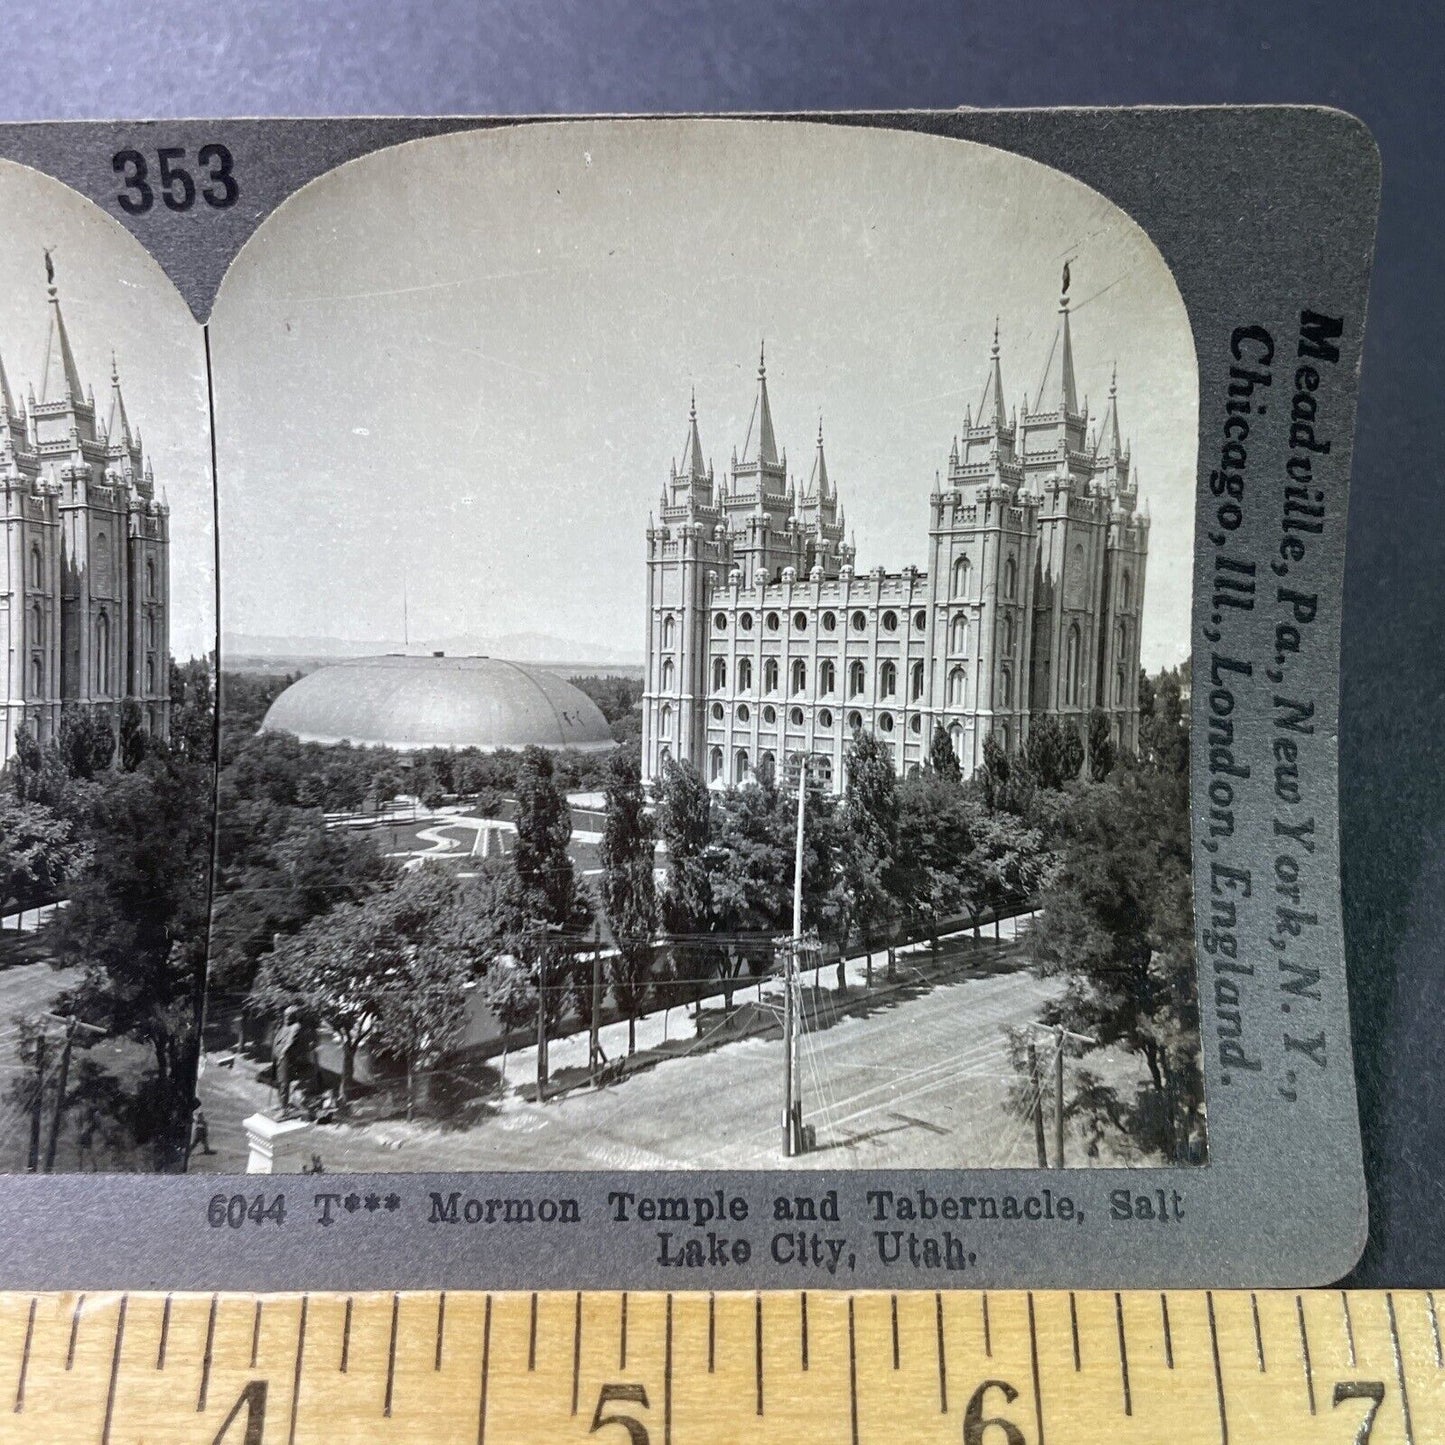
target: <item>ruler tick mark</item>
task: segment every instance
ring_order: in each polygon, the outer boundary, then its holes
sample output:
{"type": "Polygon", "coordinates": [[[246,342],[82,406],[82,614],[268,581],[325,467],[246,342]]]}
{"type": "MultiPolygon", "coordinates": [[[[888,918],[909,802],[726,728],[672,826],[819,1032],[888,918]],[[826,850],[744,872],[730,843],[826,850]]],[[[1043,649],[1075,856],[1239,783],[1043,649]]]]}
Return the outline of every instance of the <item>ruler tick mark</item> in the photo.
{"type": "Polygon", "coordinates": [[[215,1330],[218,1307],[218,1295],[212,1294],[210,1301],[207,1327],[196,1407],[197,1412],[203,1412],[206,1407],[213,1357],[215,1330]]]}
{"type": "Polygon", "coordinates": [[[32,1295],[29,1306],[27,1324],[18,1376],[16,1393],[13,1407],[16,1414],[24,1411],[26,1382],[34,1331],[38,1301],[36,1297],[32,1295]]]}
{"type": "Polygon", "coordinates": [[[936,1339],[940,1397],[940,1412],[947,1414],[947,1375],[942,1297],[940,1292],[935,1292],[936,1325],[936,1339]]]}
{"type": "Polygon", "coordinates": [[[809,1370],[808,1306],[806,1291],[802,1291],[800,1298],[801,1367],[805,1373],[809,1370]]]}
{"type": "Polygon", "coordinates": [[[619,1343],[619,1369],[625,1369],[627,1360],[628,1299],[628,1295],[625,1291],[621,1293],[620,1306],[619,1343]]]}
{"type": "Polygon", "coordinates": [[[1161,1315],[1167,1369],[1174,1370],[1174,1360],[1168,1303],[1166,1294],[1161,1291],[1160,1295],[1161,1315]]]}
{"type": "Polygon", "coordinates": [[[442,1367],[445,1320],[446,1294],[444,1290],[439,1293],[436,1332],[436,1343],[434,1361],[434,1371],[440,1371],[442,1367]]]}
{"type": "Polygon", "coordinates": [[[1222,1445],[1228,1445],[1229,1437],[1224,1387],[1222,1377],[1222,1369],[1216,1322],[1213,1296],[1212,1292],[1206,1292],[1207,1309],[1210,1331],[1222,1445]]]}
{"type": "Polygon", "coordinates": [[[163,1306],[161,1324],[155,1366],[156,1370],[164,1370],[165,1364],[172,1305],[172,1295],[167,1293],[163,1306]]]}
{"type": "MultiPolygon", "coordinates": [[[[294,1445],[296,1433],[306,1331],[310,1295],[302,1293],[301,1308],[299,1321],[288,1432],[288,1445],[294,1445]]],[[[347,1318],[349,1323],[351,1302],[348,1297],[348,1309],[347,1318]]]]}
{"type": "Polygon", "coordinates": [[[72,1370],[74,1363],[79,1325],[82,1311],[87,1297],[83,1293],[78,1296],[73,1311],[66,1358],[64,1367],[66,1371],[72,1370]]]}
{"type": "Polygon", "coordinates": [[[714,1373],[715,1365],[715,1343],[716,1339],[715,1316],[715,1294],[710,1292],[708,1298],[708,1374],[714,1373]]]}
{"type": "Polygon", "coordinates": [[[1301,1296],[1296,1294],[1297,1316],[1301,1342],[1303,1364],[1311,1416],[1315,1415],[1317,1411],[1309,1344],[1301,1296]]]}
{"type": "Polygon", "coordinates": [[[1258,1368],[1261,1373],[1266,1372],[1266,1365],[1258,1305],[1256,1294],[1251,1293],[1251,1307],[1258,1368]]]}
{"type": "Polygon", "coordinates": [[[986,1290],[982,1295],[982,1317],[983,1333],[986,1357],[991,1358],[992,1354],[991,1332],[988,1294],[986,1290]]]}
{"type": "Polygon", "coordinates": [[[1074,1371],[1078,1373],[1081,1369],[1080,1343],[1075,1294],[1071,1290],[1069,1294],[1069,1301],[1074,1371]]]}
{"type": "Polygon", "coordinates": [[[665,1315],[664,1390],[664,1445],[671,1445],[672,1433],[672,1381],[673,1359],[673,1297],[669,1292],[666,1298],[665,1315]]]}
{"type": "Polygon", "coordinates": [[[1033,1292],[1029,1290],[1027,1297],[1030,1344],[1031,1368],[1034,1393],[1037,1437],[1039,1445],[1044,1445],[1045,1438],[1042,1406],[1040,1373],[1033,1292]]]}
{"type": "Polygon", "coordinates": [[[485,1298],[479,1409],[478,1432],[477,1437],[478,1445],[485,1445],[490,1354],[490,1341],[492,1310],[492,1298],[489,1293],[485,1298]]]}
{"type": "Polygon", "coordinates": [[[1385,1298],[1397,1376],[1400,1389],[1405,1445],[1414,1445],[1413,1427],[1408,1389],[1406,1381],[1403,1352],[1401,1348],[1393,1296],[1392,1292],[1387,1292],[1385,1298]]]}
{"type": "Polygon", "coordinates": [[[890,1298],[891,1310],[892,1344],[892,1366],[895,1371],[900,1368],[900,1352],[898,1318],[898,1306],[897,1295],[893,1294],[890,1298]]]}
{"type": "Polygon", "coordinates": [[[1433,1337],[1436,1364],[1437,1368],[1445,1367],[1445,1354],[1442,1354],[1442,1345],[1441,1332],[1433,1290],[1426,1293],[1427,1310],[1433,1337]]]}
{"type": "Polygon", "coordinates": [[[254,1308],[253,1325],[249,1363],[249,1367],[254,1370],[257,1364],[262,1315],[263,1299],[258,1296],[255,1301],[254,1308]]]}
{"type": "Polygon", "coordinates": [[[349,1367],[349,1348],[353,1307],[353,1300],[349,1295],[345,1303],[343,1327],[342,1346],[339,1363],[339,1372],[347,1374],[349,1367]]]}
{"type": "Polygon", "coordinates": [[[853,1445],[859,1445],[859,1434],[854,1307],[854,1298],[850,1295],[848,1301],[848,1337],[851,1441],[853,1445]]]}
{"type": "Polygon", "coordinates": [[[1351,1314],[1348,1297],[1345,1292],[1341,1290],[1340,1295],[1348,1352],[1349,1364],[1352,1369],[1357,1366],[1357,1354],[1351,1314]]]}
{"type": "Polygon", "coordinates": [[[531,1294],[530,1311],[530,1320],[527,1371],[535,1372],[538,1305],[538,1297],[535,1292],[531,1294]]]}
{"type": "Polygon", "coordinates": [[[574,1417],[578,1413],[580,1378],[580,1362],[582,1323],[582,1295],[580,1291],[575,1293],[574,1311],[574,1334],[572,1358],[572,1378],[571,1413],[574,1417]]]}
{"type": "Polygon", "coordinates": [[[1125,1416],[1132,1416],[1132,1402],[1121,1294],[1115,1291],[1114,1298],[1116,1309],[1116,1321],[1123,1396],[1124,1410],[1125,1416]]]}
{"type": "Polygon", "coordinates": [[[763,1377],[763,1315],[762,1298],[760,1294],[755,1297],[755,1364],[756,1386],[756,1414],[761,1417],[764,1412],[763,1377]]]}
{"type": "Polygon", "coordinates": [[[120,1301],[112,1357],[103,1424],[99,1445],[109,1445],[114,1414],[116,1394],[128,1303],[128,1295],[123,1294],[120,1301]]]}
{"type": "Polygon", "coordinates": [[[391,1418],[394,1392],[395,1366],[399,1319],[399,1293],[393,1291],[384,1402],[384,1418],[391,1418]]]}

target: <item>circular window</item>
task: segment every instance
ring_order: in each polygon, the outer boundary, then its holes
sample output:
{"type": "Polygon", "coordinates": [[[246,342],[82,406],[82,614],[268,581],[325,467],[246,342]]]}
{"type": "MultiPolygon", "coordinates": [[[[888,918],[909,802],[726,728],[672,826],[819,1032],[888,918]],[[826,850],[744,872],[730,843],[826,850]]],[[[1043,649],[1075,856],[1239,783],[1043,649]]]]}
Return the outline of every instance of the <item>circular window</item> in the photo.
{"type": "Polygon", "coordinates": [[[821,622],[824,630],[828,632],[833,632],[836,628],[836,614],[831,611],[827,611],[822,614],[821,622]]]}
{"type": "Polygon", "coordinates": [[[769,612],[766,616],[766,625],[768,630],[774,632],[779,631],[780,621],[778,612],[769,612]]]}
{"type": "Polygon", "coordinates": [[[921,734],[921,715],[915,713],[910,720],[910,731],[916,734],[921,734]]]}
{"type": "Polygon", "coordinates": [[[798,610],[793,616],[793,627],[795,631],[800,632],[806,631],[807,625],[807,616],[804,611],[798,610]]]}
{"type": "Polygon", "coordinates": [[[833,717],[830,709],[821,709],[817,716],[817,723],[820,729],[830,729],[833,724],[833,717]]]}
{"type": "Polygon", "coordinates": [[[915,630],[921,633],[926,631],[927,623],[927,615],[925,610],[919,609],[913,614],[913,625],[915,630]]]}
{"type": "Polygon", "coordinates": [[[862,716],[859,711],[855,710],[849,713],[847,718],[848,726],[851,730],[856,732],[862,728],[863,722],[862,716]]]}
{"type": "Polygon", "coordinates": [[[882,617],[882,623],[883,629],[887,632],[892,633],[896,632],[898,625],[898,618],[896,612],[889,610],[884,613],[882,617]]]}
{"type": "Polygon", "coordinates": [[[745,704],[740,704],[737,708],[737,719],[739,723],[745,724],[750,721],[750,708],[745,704]]]}
{"type": "Polygon", "coordinates": [[[749,612],[744,612],[739,615],[739,625],[742,631],[750,632],[753,627],[753,615],[749,612]]]}
{"type": "Polygon", "coordinates": [[[883,732],[888,733],[892,733],[894,726],[893,716],[888,713],[883,713],[879,715],[878,722],[879,729],[883,732]]]}
{"type": "Polygon", "coordinates": [[[770,726],[776,724],[776,711],[773,706],[769,705],[763,709],[762,715],[764,723],[770,726]]]}
{"type": "Polygon", "coordinates": [[[714,703],[711,708],[711,716],[714,721],[718,722],[722,722],[724,718],[724,709],[722,703],[714,703]]]}
{"type": "Polygon", "coordinates": [[[854,631],[861,633],[866,630],[867,621],[865,613],[859,610],[852,613],[851,620],[851,625],[854,631]]]}
{"type": "Polygon", "coordinates": [[[718,612],[715,616],[714,621],[715,630],[722,632],[726,630],[727,626],[727,619],[726,614],[722,612],[718,612]]]}
{"type": "Polygon", "coordinates": [[[799,707],[794,707],[790,709],[789,718],[790,725],[794,727],[802,727],[804,724],[804,715],[803,710],[799,707]]]}

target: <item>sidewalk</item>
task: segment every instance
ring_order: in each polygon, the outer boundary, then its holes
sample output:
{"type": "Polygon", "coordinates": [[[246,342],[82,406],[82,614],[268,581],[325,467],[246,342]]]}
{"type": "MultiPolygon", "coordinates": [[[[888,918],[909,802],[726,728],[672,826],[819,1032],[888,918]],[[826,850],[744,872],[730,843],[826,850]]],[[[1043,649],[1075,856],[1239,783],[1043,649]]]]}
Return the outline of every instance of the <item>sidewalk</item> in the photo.
{"type": "MultiPolygon", "coordinates": [[[[641,1016],[636,1020],[636,1051],[639,1055],[677,1041],[693,1041],[692,1011],[698,1007],[722,1009],[725,993],[721,987],[697,1001],[641,1016]]],[[[554,1077],[564,1071],[587,1071],[589,1064],[590,1034],[585,1030],[548,1040],[549,1074],[554,1077]]],[[[733,986],[733,1008],[745,1003],[770,1003],[782,1015],[784,984],[782,975],[774,974],[760,980],[747,976],[733,986]]],[[[533,1087],[536,1079],[536,1044],[510,1051],[505,1057],[503,1090],[533,1087]]],[[[624,1019],[601,1026],[598,1039],[608,1062],[628,1056],[628,1022],[624,1019]]],[[[930,940],[924,939],[896,949],[897,970],[900,980],[918,972],[915,960],[929,958],[930,940]]],[[[802,981],[807,988],[835,994],[838,987],[837,961],[828,961],[818,970],[806,970],[802,981]]],[[[861,953],[845,961],[845,976],[849,994],[863,996],[866,987],[867,963],[861,953]]],[[[998,942],[1013,942],[1023,935],[1034,915],[1030,913],[1000,920],[998,942]]],[[[878,949],[873,958],[874,994],[886,977],[886,950],[878,949]]],[[[940,935],[940,944],[958,940],[974,941],[971,928],[940,935]]],[[[979,930],[981,942],[995,942],[992,922],[979,930]]],[[[504,1058],[500,1055],[489,1061],[501,1071],[504,1058]]]]}

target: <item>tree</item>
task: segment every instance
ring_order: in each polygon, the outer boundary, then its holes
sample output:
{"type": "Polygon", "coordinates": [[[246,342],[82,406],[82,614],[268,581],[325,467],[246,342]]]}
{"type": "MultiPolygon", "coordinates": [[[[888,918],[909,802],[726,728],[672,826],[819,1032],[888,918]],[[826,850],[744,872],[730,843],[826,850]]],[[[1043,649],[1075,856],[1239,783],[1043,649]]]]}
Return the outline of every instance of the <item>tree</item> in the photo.
{"type": "Polygon", "coordinates": [[[873,944],[881,926],[893,919],[905,890],[898,861],[899,813],[896,775],[889,752],[872,733],[856,733],[845,760],[847,774],[843,801],[842,864],[850,913],[856,924],[866,953],[867,982],[871,985],[873,944]]]}
{"type": "Polygon", "coordinates": [[[1175,1161],[1195,1154],[1203,1142],[1203,1100],[1191,892],[1187,776],[1141,769],[1121,771],[1107,784],[1078,790],[1058,868],[1044,890],[1040,914],[1030,936],[1042,973],[1065,980],[1064,993],[1044,1011],[1046,1020],[1095,1039],[1095,1047],[1120,1047],[1143,1058],[1149,1077],[1135,1098],[1115,1101],[1114,1112],[1137,1145],[1175,1161]]]}
{"type": "Polygon", "coordinates": [[[133,771],[140,765],[148,751],[150,739],[145,727],[144,716],[139,703],[132,697],[126,697],[122,702],[120,715],[119,744],[120,766],[127,771],[133,771]]]}
{"type": "Polygon", "coordinates": [[[1089,715],[1089,747],[1088,756],[1090,777],[1095,783],[1105,781],[1114,767],[1117,755],[1108,714],[1101,708],[1094,708],[1089,715]]]}
{"type": "Polygon", "coordinates": [[[1077,720],[1072,717],[1065,717],[1060,724],[1061,735],[1063,743],[1062,767],[1064,780],[1076,779],[1082,773],[1085,757],[1084,741],[1080,733],[1077,720]]]}
{"type": "Polygon", "coordinates": [[[78,703],[63,704],[58,735],[58,746],[69,776],[78,779],[89,779],[109,768],[115,755],[116,736],[108,719],[98,708],[78,703]]]}
{"type": "Polygon", "coordinates": [[[957,782],[929,768],[905,780],[899,790],[898,854],[900,861],[902,892],[911,910],[928,919],[933,952],[938,952],[938,920],[968,906],[959,866],[972,847],[972,812],[965,789],[957,782]]]}
{"type": "Polygon", "coordinates": [[[600,851],[603,871],[603,903],[615,950],[609,966],[609,982],[614,999],[628,1019],[628,1053],[636,1052],[636,1019],[643,1011],[649,992],[653,934],[657,924],[658,904],[654,873],[654,827],[646,810],[638,760],[620,749],[611,759],[606,794],[606,817],[600,851]]]}
{"type": "Polygon", "coordinates": [[[935,724],[930,740],[928,766],[931,771],[944,779],[956,782],[962,777],[960,763],[949,735],[941,724],[935,724]]]}
{"type": "Polygon", "coordinates": [[[22,910],[58,899],[68,879],[88,860],[89,850],[77,834],[72,821],[41,803],[20,801],[10,790],[0,790],[0,909],[14,907],[22,910]]]}
{"type": "Polygon", "coordinates": [[[1189,720],[1182,694],[1182,687],[1189,674],[1188,662],[1176,668],[1163,670],[1153,680],[1141,671],[1140,695],[1139,758],[1141,763],[1158,771],[1186,776],[1189,768],[1189,720]]]}
{"type": "Polygon", "coordinates": [[[1034,719],[1031,724],[1026,749],[1027,764],[1038,787],[1055,791],[1061,789],[1066,779],[1064,768],[1064,738],[1056,716],[1047,712],[1034,719]]]}
{"type": "Polygon", "coordinates": [[[717,952],[706,939],[713,929],[712,885],[707,861],[712,839],[711,797],[706,786],[690,764],[669,760],[665,766],[656,813],[656,822],[668,862],[666,881],[659,898],[660,914],[672,956],[671,972],[681,990],[685,981],[710,973],[717,965],[717,952]]]}

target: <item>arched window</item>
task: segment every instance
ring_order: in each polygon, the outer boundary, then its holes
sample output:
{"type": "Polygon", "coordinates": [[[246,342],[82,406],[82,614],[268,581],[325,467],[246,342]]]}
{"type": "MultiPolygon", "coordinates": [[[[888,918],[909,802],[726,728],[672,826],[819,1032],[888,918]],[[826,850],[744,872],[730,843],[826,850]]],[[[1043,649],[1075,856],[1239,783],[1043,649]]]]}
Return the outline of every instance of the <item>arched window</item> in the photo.
{"type": "Polygon", "coordinates": [[[156,581],[154,560],[147,558],[145,572],[145,590],[147,598],[153,600],[156,594],[156,581]]]}
{"type": "Polygon", "coordinates": [[[674,617],[669,614],[664,617],[662,624],[662,644],[664,648],[671,648],[675,646],[676,636],[676,623],[674,617]]]}
{"type": "Polygon", "coordinates": [[[1122,665],[1117,668],[1115,678],[1115,703],[1122,705],[1125,700],[1125,671],[1122,665]]]}
{"type": "Polygon", "coordinates": [[[1127,610],[1131,604],[1131,575],[1128,569],[1124,569],[1121,578],[1119,604],[1121,609],[1127,610]]]}
{"type": "Polygon", "coordinates": [[[672,753],[670,747],[665,746],[660,750],[659,757],[659,771],[664,772],[672,760],[672,753]]]}
{"type": "Polygon", "coordinates": [[[38,591],[44,588],[44,572],[42,551],[38,543],[34,543],[31,550],[31,586],[38,591]]]}
{"type": "Polygon", "coordinates": [[[146,662],[146,680],[145,685],[147,693],[154,693],[155,685],[155,662],[154,658],[148,658],[146,662]]]}
{"type": "Polygon", "coordinates": [[[102,696],[108,695],[110,690],[110,626],[107,614],[101,613],[97,619],[94,631],[95,655],[95,691],[102,696]]]}
{"type": "Polygon", "coordinates": [[[922,697],[924,686],[924,662],[919,660],[912,663],[911,668],[910,693],[910,700],[917,701],[922,697]]]}
{"type": "Polygon", "coordinates": [[[660,711],[659,718],[659,733],[661,737],[668,738],[672,737],[673,715],[673,709],[671,704],[664,704],[660,711]]]}
{"type": "Polygon", "coordinates": [[[950,651],[955,654],[966,654],[968,646],[968,618],[962,614],[956,614],[952,620],[950,627],[950,651]]]}
{"type": "Polygon", "coordinates": [[[759,774],[776,774],[776,760],[775,755],[770,749],[761,753],[759,759],[759,774]]]}
{"type": "Polygon", "coordinates": [[[1018,570],[1016,560],[1012,554],[1006,560],[1004,572],[1004,594],[1007,600],[1015,600],[1017,593],[1017,580],[1018,570]]]}
{"type": "Polygon", "coordinates": [[[32,696],[39,698],[43,695],[44,671],[42,657],[38,654],[32,657],[31,672],[31,688],[32,696]]]}
{"type": "Polygon", "coordinates": [[[865,691],[866,681],[866,672],[864,663],[860,660],[855,660],[849,664],[849,697],[855,697],[860,695],[865,691]]]}
{"type": "Polygon", "coordinates": [[[806,689],[807,683],[807,662],[802,659],[796,659],[792,662],[790,677],[792,695],[801,695],[806,689]]]}
{"type": "Polygon", "coordinates": [[[1128,624],[1121,619],[1117,624],[1115,641],[1116,651],[1116,657],[1122,660],[1128,656],[1128,624]]]}
{"type": "Polygon", "coordinates": [[[763,688],[764,692],[771,694],[778,692],[779,682],[779,664],[777,659],[771,657],[765,660],[763,670],[763,688]]]}
{"type": "Polygon", "coordinates": [[[747,779],[750,764],[748,751],[744,749],[738,749],[735,755],[733,781],[739,785],[747,779]]]}
{"type": "Polygon", "coordinates": [[[111,584],[111,567],[110,546],[107,532],[101,531],[96,534],[95,581],[95,589],[108,594],[111,584]]]}
{"type": "Polygon", "coordinates": [[[709,774],[710,780],[715,782],[721,780],[723,772],[723,752],[721,747],[715,746],[710,750],[709,761],[709,774]]]}
{"type": "Polygon", "coordinates": [[[1000,745],[1005,754],[1009,753],[1011,740],[1010,733],[1010,727],[1007,721],[1003,721],[998,728],[998,734],[1000,745]]]}
{"type": "Polygon", "coordinates": [[[954,667],[948,675],[947,696],[947,704],[951,707],[960,707],[964,705],[966,677],[965,670],[961,667],[954,667]]]}
{"type": "Polygon", "coordinates": [[[146,618],[146,644],[148,648],[154,648],[156,644],[157,630],[155,613],[149,613],[146,618]]]}
{"type": "Polygon", "coordinates": [[[956,758],[961,762],[964,757],[964,732],[961,724],[955,723],[949,728],[949,738],[956,758]]]}
{"type": "Polygon", "coordinates": [[[31,609],[31,643],[35,646],[42,646],[44,642],[44,612],[38,600],[31,609]]]}
{"type": "Polygon", "coordinates": [[[1010,670],[1006,666],[1000,670],[1000,707],[1007,709],[1012,706],[1012,679],[1010,670]]]}
{"type": "Polygon", "coordinates": [[[753,683],[753,669],[751,659],[745,657],[738,660],[736,677],[737,681],[737,691],[746,692],[751,690],[753,683]]]}
{"type": "Polygon", "coordinates": [[[1010,613],[1005,616],[1004,623],[1004,651],[1006,656],[1013,656],[1015,649],[1016,623],[1014,615],[1010,613]]]}
{"type": "Polygon", "coordinates": [[[1081,637],[1079,625],[1075,622],[1070,624],[1066,642],[1064,686],[1066,702],[1070,705],[1078,705],[1080,696],[1081,652],[1081,637]]]}
{"type": "Polygon", "coordinates": [[[664,692],[671,692],[675,685],[675,668],[672,658],[664,659],[661,671],[661,687],[664,692]]]}
{"type": "Polygon", "coordinates": [[[967,556],[959,556],[954,563],[952,571],[952,596],[956,598],[964,597],[968,595],[970,564],[967,556]]]}
{"type": "Polygon", "coordinates": [[[713,660],[713,668],[712,685],[714,691],[721,691],[726,688],[727,670],[727,664],[726,659],[720,657],[713,660]]]}
{"type": "Polygon", "coordinates": [[[879,696],[883,698],[891,698],[897,695],[897,667],[892,661],[886,661],[880,666],[879,685],[879,696]]]}
{"type": "Polygon", "coordinates": [[[825,659],[820,662],[818,677],[820,695],[832,695],[836,689],[836,665],[831,659],[825,659]]]}

